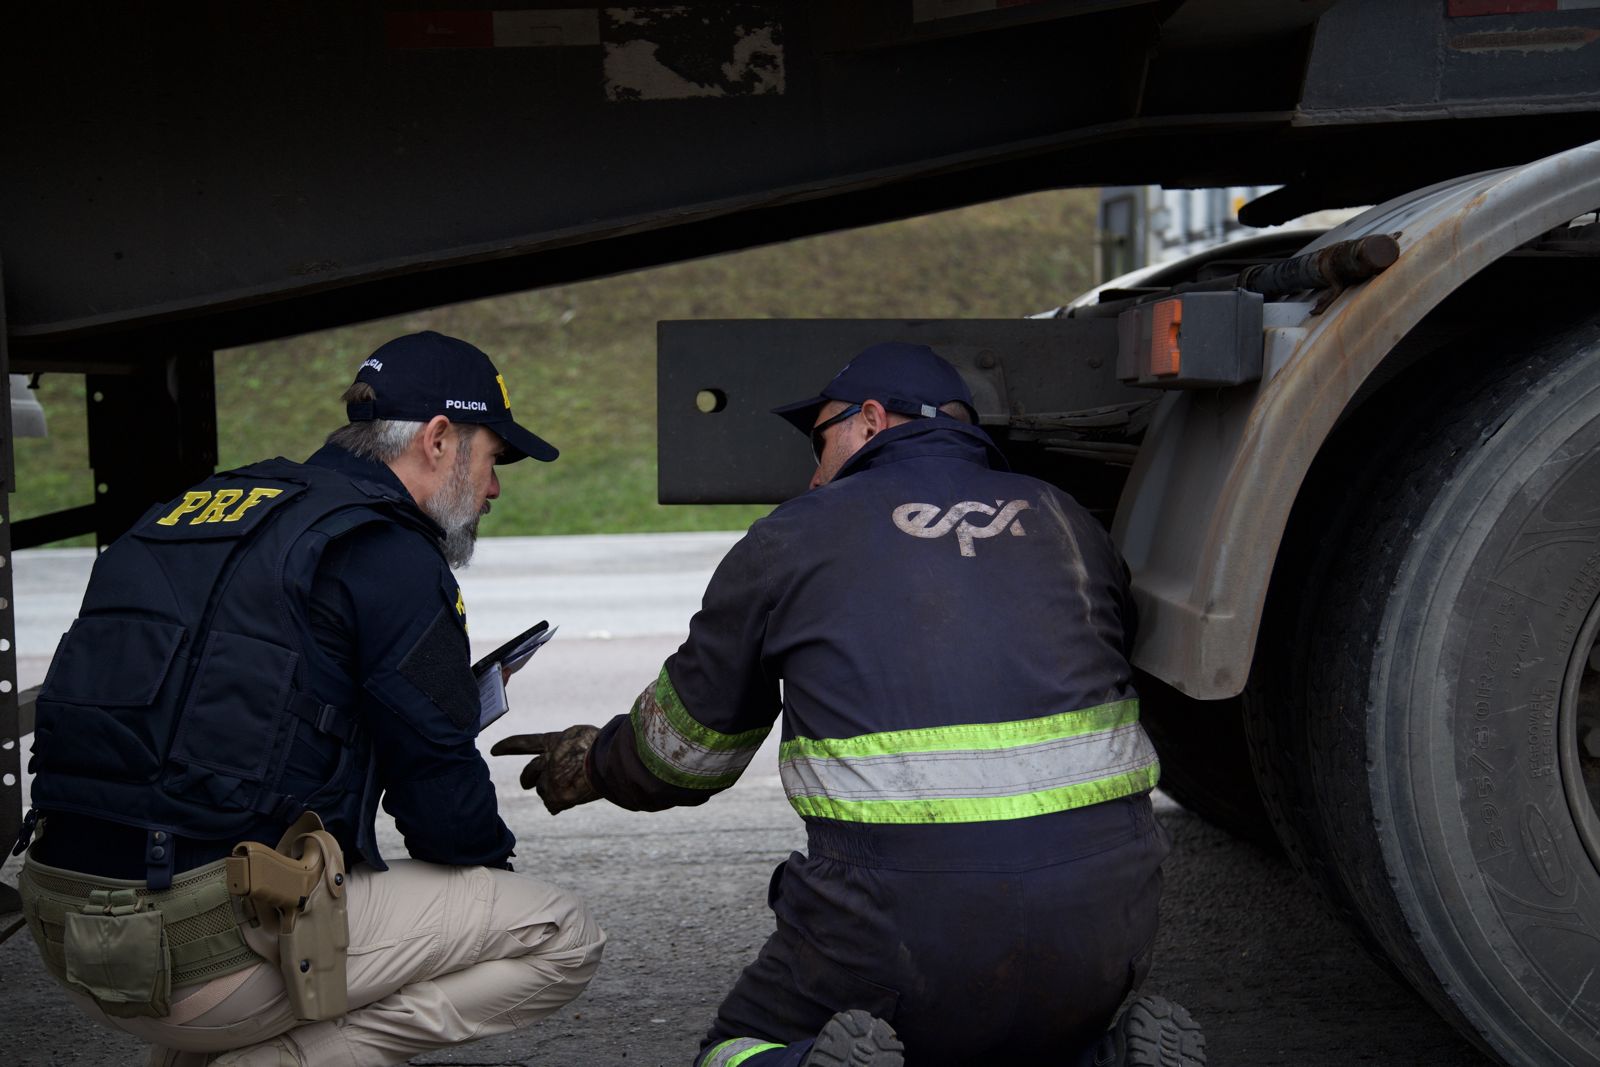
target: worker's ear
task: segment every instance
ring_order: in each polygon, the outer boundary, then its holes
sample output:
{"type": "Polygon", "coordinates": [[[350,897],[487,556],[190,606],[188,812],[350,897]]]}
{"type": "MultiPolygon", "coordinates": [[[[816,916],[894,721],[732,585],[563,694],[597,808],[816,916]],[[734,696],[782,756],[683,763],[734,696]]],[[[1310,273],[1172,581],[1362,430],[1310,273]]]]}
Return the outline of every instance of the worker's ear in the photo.
{"type": "Polygon", "coordinates": [[[870,438],[888,427],[889,423],[889,415],[887,411],[879,401],[870,399],[862,403],[861,418],[866,437],[870,438]]]}
{"type": "Polygon", "coordinates": [[[449,440],[451,423],[448,418],[442,415],[436,415],[426,423],[418,435],[418,441],[421,447],[423,462],[431,468],[445,461],[447,441],[449,440]]]}

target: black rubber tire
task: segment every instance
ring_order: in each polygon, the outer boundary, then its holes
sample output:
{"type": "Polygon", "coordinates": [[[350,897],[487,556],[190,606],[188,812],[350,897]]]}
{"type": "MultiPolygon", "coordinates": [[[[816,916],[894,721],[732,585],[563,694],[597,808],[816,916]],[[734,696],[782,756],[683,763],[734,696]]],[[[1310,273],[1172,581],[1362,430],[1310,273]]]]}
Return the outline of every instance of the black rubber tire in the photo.
{"type": "MultiPolygon", "coordinates": [[[[1600,319],[1569,331],[1522,359],[1454,360],[1443,377],[1475,384],[1419,394],[1416,380],[1343,429],[1343,492],[1299,514],[1301,552],[1281,560],[1246,703],[1246,723],[1262,793],[1287,848],[1332,905],[1429,1000],[1488,1052],[1511,1064],[1600,1063],[1600,823],[1573,727],[1580,688],[1592,705],[1596,679],[1590,652],[1600,627],[1600,319]],[[1350,448],[1365,434],[1374,447],[1350,448]]],[[[1435,361],[1420,381],[1442,380],[1435,361]]]]}
{"type": "Polygon", "coordinates": [[[1251,766],[1239,698],[1205,702],[1188,697],[1150,675],[1137,671],[1134,684],[1140,696],[1141,722],[1154,743],[1161,760],[1160,788],[1184,807],[1232,835],[1275,853],[1281,851],[1278,839],[1258,791],[1251,766]]]}

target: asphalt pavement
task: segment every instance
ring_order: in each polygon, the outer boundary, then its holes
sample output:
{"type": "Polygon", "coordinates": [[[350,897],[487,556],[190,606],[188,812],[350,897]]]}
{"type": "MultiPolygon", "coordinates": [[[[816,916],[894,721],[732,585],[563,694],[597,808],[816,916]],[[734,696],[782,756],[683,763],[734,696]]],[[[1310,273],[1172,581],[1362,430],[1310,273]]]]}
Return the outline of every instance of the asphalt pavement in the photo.
{"type": "MultiPolygon", "coordinates": [[[[636,815],[599,802],[552,817],[516,784],[521,759],[490,759],[505,818],[519,838],[517,869],[575,889],[586,898],[611,937],[604,963],[587,992],[563,1011],[524,1032],[417,1057],[412,1064],[583,1066],[688,1065],[719,1000],[772,928],[764,897],[773,865],[804,844],[804,829],[785,801],[776,772],[776,742],[771,739],[739,783],[700,808],[636,815]]],[[[1487,1062],[1327,917],[1285,861],[1214,830],[1158,793],[1157,814],[1172,836],[1156,963],[1146,987],[1184,1003],[1206,1027],[1212,1065],[1417,1065],[1439,1067],[1487,1062]]],[[[555,729],[623,713],[682,639],[705,582],[737,533],[485,539],[461,580],[476,655],[492,649],[541,618],[561,627],[558,634],[509,685],[512,711],[484,732],[483,749],[505,734],[555,729]]],[[[57,1065],[142,1064],[139,1043],[86,1021],[48,979],[25,932],[0,946],[0,1064],[57,1065]]],[[[19,685],[40,682],[57,640],[75,614],[93,557],[92,549],[19,551],[14,560],[19,685]]],[[[391,824],[379,826],[384,849],[399,855],[404,847],[391,824]]],[[[0,866],[0,880],[15,883],[16,860],[0,866]]],[[[1062,901],[1062,922],[1075,922],[1071,901],[1062,901]]]]}

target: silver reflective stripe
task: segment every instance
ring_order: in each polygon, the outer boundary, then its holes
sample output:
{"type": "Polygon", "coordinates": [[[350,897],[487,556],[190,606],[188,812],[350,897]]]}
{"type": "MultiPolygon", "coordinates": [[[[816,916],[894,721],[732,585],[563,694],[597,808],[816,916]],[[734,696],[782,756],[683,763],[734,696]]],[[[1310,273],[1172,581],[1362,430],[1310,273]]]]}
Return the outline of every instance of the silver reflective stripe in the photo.
{"type": "Polygon", "coordinates": [[[1015,797],[1075,786],[1123,775],[1157,764],[1155,749],[1137,721],[1108,730],[1004,748],[881,754],[839,758],[818,757],[790,750],[780,764],[780,774],[789,799],[825,796],[838,801],[903,801],[1015,797]]]}
{"type": "Polygon", "coordinates": [[[707,747],[690,739],[676,730],[665,712],[657,705],[643,710],[636,720],[644,742],[655,759],[683,776],[713,780],[738,777],[756,754],[760,744],[746,748],[720,750],[707,747]]]}
{"type": "Polygon", "coordinates": [[[630,714],[639,755],[654,776],[679,787],[717,790],[732,785],[749,763],[770,731],[770,724],[737,734],[723,734],[695,720],[678,696],[664,667],[656,683],[642,691],[630,714]]]}

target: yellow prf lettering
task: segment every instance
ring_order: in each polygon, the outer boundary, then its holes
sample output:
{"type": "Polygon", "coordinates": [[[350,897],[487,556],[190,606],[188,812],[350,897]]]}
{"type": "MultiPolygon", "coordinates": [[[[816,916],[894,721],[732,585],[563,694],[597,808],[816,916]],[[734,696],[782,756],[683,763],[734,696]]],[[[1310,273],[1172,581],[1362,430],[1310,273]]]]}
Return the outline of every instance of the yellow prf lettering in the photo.
{"type": "Polygon", "coordinates": [[[223,519],[224,522],[233,522],[238,521],[243,513],[264,499],[281,495],[283,489],[268,487],[253,487],[240,505],[223,519]]]}
{"type": "Polygon", "coordinates": [[[215,491],[211,501],[193,518],[189,520],[188,526],[221,521],[225,510],[243,496],[243,491],[238,489],[224,488],[215,491]]]}
{"type": "Polygon", "coordinates": [[[172,526],[176,525],[180,517],[200,509],[211,497],[210,491],[187,491],[181,504],[170,513],[156,521],[158,525],[172,526]]]}

